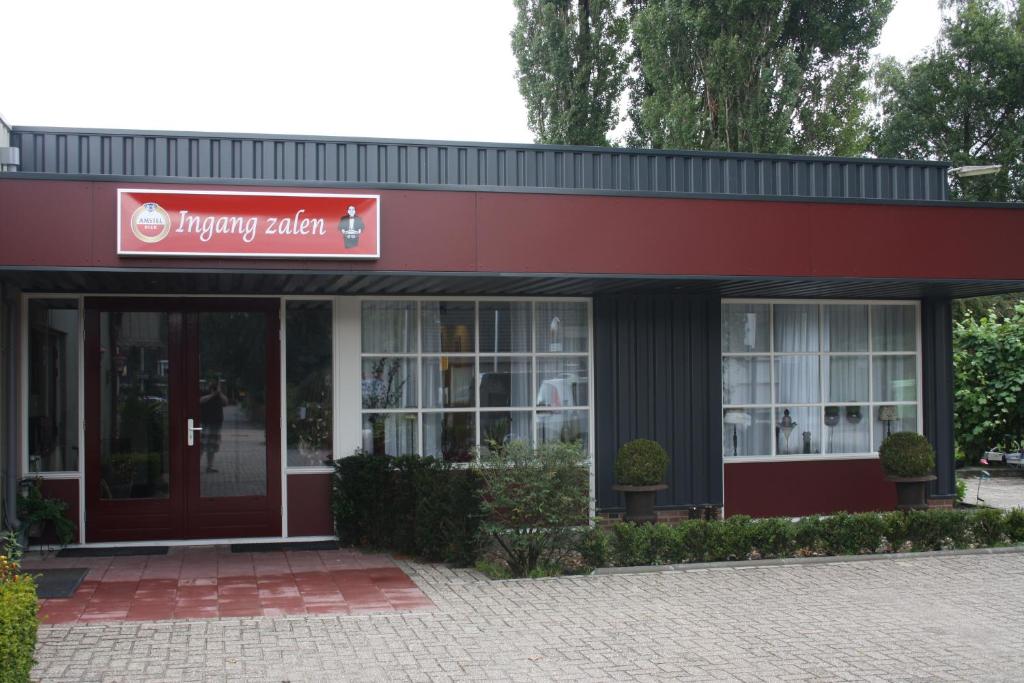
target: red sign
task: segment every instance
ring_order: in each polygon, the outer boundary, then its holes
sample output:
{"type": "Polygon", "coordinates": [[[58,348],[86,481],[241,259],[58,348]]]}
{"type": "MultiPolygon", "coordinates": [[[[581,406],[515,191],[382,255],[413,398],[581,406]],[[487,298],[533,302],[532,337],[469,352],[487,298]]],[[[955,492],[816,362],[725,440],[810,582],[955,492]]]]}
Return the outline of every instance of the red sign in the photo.
{"type": "Polygon", "coordinates": [[[380,257],[379,195],[195,191],[118,189],[118,254],[132,256],[159,256],[366,259],[380,257]]]}

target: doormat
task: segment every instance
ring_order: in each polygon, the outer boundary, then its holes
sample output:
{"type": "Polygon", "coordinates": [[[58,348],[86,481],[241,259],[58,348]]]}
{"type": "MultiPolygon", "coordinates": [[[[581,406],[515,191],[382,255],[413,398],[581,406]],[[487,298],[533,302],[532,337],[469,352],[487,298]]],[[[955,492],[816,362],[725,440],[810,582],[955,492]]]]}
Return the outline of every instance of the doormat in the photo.
{"type": "Polygon", "coordinates": [[[305,551],[328,550],[336,550],[339,546],[337,541],[311,541],[309,542],[256,543],[246,544],[232,544],[230,547],[232,553],[274,552],[279,551],[305,551]]]}
{"type": "Polygon", "coordinates": [[[59,598],[68,598],[72,596],[88,572],[89,568],[63,568],[57,569],[31,570],[27,572],[34,577],[37,595],[40,599],[59,598]]]}
{"type": "Polygon", "coordinates": [[[63,558],[106,557],[114,557],[160,555],[166,555],[168,551],[168,546],[141,546],[137,547],[105,547],[97,548],[87,547],[65,548],[57,553],[56,557],[63,558]]]}

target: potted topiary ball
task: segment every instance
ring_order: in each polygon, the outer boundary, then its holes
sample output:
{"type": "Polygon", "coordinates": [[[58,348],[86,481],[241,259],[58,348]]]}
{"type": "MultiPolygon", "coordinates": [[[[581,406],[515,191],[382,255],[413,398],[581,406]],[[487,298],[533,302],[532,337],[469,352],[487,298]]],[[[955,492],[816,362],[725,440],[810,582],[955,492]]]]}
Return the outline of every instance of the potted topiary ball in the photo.
{"type": "Polygon", "coordinates": [[[935,454],[930,442],[922,435],[912,432],[898,432],[887,436],[879,448],[879,458],[887,479],[895,483],[897,491],[897,510],[927,509],[927,489],[929,482],[937,479],[934,473],[935,465],[935,454]]]}
{"type": "Polygon", "coordinates": [[[623,445],[618,452],[615,463],[616,484],[612,489],[624,493],[626,506],[624,520],[636,523],[652,523],[656,521],[654,506],[657,492],[668,488],[663,482],[668,466],[669,458],[664,448],[656,442],[648,439],[636,439],[623,445]]]}

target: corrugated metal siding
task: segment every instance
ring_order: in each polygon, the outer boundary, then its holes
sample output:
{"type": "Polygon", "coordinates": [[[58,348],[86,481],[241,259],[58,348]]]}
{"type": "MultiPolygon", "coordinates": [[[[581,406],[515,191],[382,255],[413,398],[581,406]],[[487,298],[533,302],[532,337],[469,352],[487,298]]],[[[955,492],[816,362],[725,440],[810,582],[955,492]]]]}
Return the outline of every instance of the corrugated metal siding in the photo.
{"type": "Polygon", "coordinates": [[[921,308],[922,340],[922,364],[923,422],[924,432],[936,451],[936,472],[938,479],[932,484],[932,495],[955,496],[955,478],[953,418],[954,410],[953,335],[952,309],[950,299],[923,299],[921,308]]]}
{"type": "Polygon", "coordinates": [[[720,301],[717,297],[664,294],[598,296],[594,300],[595,430],[597,505],[600,510],[620,509],[622,502],[613,490],[615,453],[622,444],[634,438],[651,438],[662,444],[670,454],[669,489],[659,495],[659,506],[722,505],[720,301]]]}
{"type": "Polygon", "coordinates": [[[947,198],[946,165],[865,159],[843,159],[671,151],[379,140],[253,136],[125,131],[107,131],[14,127],[14,144],[21,148],[22,172],[192,179],[357,183],[387,185],[494,188],[516,191],[561,190],[593,192],[662,193],[668,196],[720,195],[851,199],[942,200],[947,198]]]}

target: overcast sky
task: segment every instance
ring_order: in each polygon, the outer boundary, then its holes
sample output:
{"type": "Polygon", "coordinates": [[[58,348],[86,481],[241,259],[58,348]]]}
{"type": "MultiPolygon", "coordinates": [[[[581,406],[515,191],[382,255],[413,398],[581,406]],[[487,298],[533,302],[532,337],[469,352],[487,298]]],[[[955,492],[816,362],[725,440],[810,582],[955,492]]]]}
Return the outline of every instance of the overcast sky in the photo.
{"type": "MultiPolygon", "coordinates": [[[[9,124],[24,125],[303,134],[506,142],[532,142],[514,77],[515,65],[508,40],[516,16],[511,0],[390,0],[385,2],[309,0],[229,2],[221,0],[161,2],[64,1],[36,0],[10,3],[5,7],[2,38],[4,67],[0,81],[0,111],[9,124]]],[[[898,0],[875,53],[910,59],[935,39],[941,22],[936,0],[898,0]]]]}

